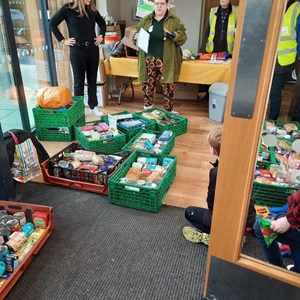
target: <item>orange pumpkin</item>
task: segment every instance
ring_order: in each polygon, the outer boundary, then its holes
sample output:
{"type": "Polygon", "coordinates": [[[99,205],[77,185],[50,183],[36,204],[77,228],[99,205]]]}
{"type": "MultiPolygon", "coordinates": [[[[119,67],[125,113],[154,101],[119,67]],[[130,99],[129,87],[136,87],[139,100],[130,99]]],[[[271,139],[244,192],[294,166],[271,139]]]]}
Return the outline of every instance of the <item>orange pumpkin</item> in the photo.
{"type": "Polygon", "coordinates": [[[37,102],[40,107],[47,109],[55,109],[66,106],[70,104],[72,100],[72,96],[71,92],[69,88],[61,87],[46,87],[38,90],[36,96],[37,102]]]}

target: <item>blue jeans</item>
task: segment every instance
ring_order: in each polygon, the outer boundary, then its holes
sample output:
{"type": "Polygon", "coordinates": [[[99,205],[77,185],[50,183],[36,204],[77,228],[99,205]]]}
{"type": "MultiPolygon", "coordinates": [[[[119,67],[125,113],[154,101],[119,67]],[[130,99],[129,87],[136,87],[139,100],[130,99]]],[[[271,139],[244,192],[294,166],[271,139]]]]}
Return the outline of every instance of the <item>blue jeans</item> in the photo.
{"type": "Polygon", "coordinates": [[[271,244],[269,247],[266,244],[261,230],[257,221],[254,226],[254,230],[258,240],[262,248],[269,263],[279,266],[284,267],[284,263],[281,255],[280,248],[277,242],[279,242],[285,245],[289,245],[291,250],[291,255],[294,261],[294,267],[293,271],[300,273],[300,231],[296,229],[290,229],[283,234],[279,234],[275,240],[271,244]]]}
{"type": "Polygon", "coordinates": [[[271,87],[270,95],[269,99],[270,107],[268,119],[274,120],[278,120],[277,119],[280,113],[281,104],[282,96],[282,91],[284,87],[290,73],[290,71],[286,72],[280,73],[274,73],[274,74],[271,87]]]}

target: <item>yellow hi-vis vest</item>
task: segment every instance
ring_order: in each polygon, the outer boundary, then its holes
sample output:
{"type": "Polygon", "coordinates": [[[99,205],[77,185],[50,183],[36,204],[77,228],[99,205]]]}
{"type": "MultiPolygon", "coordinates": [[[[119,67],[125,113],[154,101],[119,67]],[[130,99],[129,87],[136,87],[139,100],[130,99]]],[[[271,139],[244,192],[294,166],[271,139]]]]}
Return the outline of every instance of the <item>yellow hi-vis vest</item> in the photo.
{"type": "Polygon", "coordinates": [[[292,64],[295,62],[297,53],[297,35],[295,30],[297,22],[297,18],[300,13],[300,2],[295,2],[289,7],[284,16],[283,24],[281,29],[281,33],[280,40],[278,47],[278,61],[281,66],[284,66],[292,64]]]}
{"type": "MultiPolygon", "coordinates": [[[[232,54],[234,45],[235,32],[237,16],[237,8],[236,6],[232,6],[232,11],[229,16],[228,20],[227,31],[227,41],[228,51],[231,55],[232,54]]],[[[214,45],[213,39],[214,39],[215,34],[215,30],[217,18],[216,14],[218,7],[212,7],[210,11],[209,21],[210,27],[210,31],[208,39],[206,45],[206,52],[210,53],[213,51],[214,45]]]]}

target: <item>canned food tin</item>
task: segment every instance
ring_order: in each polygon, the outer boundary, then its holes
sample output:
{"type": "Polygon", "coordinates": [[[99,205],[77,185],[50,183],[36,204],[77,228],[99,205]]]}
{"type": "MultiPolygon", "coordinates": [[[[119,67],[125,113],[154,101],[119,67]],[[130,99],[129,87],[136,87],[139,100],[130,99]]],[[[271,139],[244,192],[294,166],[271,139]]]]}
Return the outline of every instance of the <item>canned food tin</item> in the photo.
{"type": "Polygon", "coordinates": [[[6,243],[9,239],[10,233],[10,229],[5,227],[3,228],[1,228],[0,231],[0,244],[2,244],[6,243]]]}
{"type": "Polygon", "coordinates": [[[26,240],[27,239],[26,235],[22,232],[14,232],[13,235],[13,237],[9,239],[6,243],[7,247],[8,247],[9,251],[14,253],[14,252],[18,251],[18,250],[26,240]]]}
{"type": "Polygon", "coordinates": [[[21,228],[18,220],[17,219],[13,219],[9,221],[6,224],[6,225],[10,230],[12,233],[16,231],[20,231],[21,228]]]}
{"type": "Polygon", "coordinates": [[[34,224],[29,222],[27,223],[22,227],[21,231],[24,232],[27,237],[29,237],[32,232],[33,232],[34,228],[34,224]]]}
{"type": "Polygon", "coordinates": [[[6,257],[9,253],[8,248],[6,245],[1,245],[0,248],[0,261],[2,261],[6,262],[6,257]]]}
{"type": "Polygon", "coordinates": [[[5,215],[7,215],[7,211],[5,210],[0,210],[0,214],[5,215]]]}
{"type": "Polygon", "coordinates": [[[64,160],[60,160],[58,163],[58,166],[62,168],[68,168],[69,162],[64,160]]]}
{"type": "Polygon", "coordinates": [[[71,169],[76,169],[80,167],[82,163],[78,160],[75,160],[71,162],[68,164],[68,167],[71,169]]]}
{"type": "Polygon", "coordinates": [[[2,223],[6,224],[8,221],[13,219],[14,218],[10,215],[5,215],[0,218],[0,223],[2,223]]]}
{"type": "Polygon", "coordinates": [[[24,212],[18,212],[14,214],[13,217],[18,220],[19,223],[21,227],[26,223],[26,217],[24,212]]]}

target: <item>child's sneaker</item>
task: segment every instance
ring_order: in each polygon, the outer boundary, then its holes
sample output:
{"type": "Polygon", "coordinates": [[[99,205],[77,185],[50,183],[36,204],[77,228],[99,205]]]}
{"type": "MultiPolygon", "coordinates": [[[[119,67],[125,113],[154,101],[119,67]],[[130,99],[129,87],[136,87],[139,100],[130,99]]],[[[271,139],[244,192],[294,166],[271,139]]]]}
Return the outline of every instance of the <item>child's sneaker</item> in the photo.
{"type": "Polygon", "coordinates": [[[292,265],[288,265],[286,268],[291,271],[294,271],[294,265],[290,264],[292,265]]]}
{"type": "Polygon", "coordinates": [[[184,227],[182,232],[183,232],[184,237],[189,241],[193,243],[202,243],[208,246],[209,246],[210,236],[209,234],[201,232],[194,228],[187,226],[185,227],[184,227]]]}

